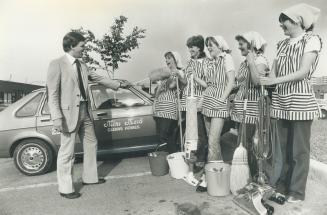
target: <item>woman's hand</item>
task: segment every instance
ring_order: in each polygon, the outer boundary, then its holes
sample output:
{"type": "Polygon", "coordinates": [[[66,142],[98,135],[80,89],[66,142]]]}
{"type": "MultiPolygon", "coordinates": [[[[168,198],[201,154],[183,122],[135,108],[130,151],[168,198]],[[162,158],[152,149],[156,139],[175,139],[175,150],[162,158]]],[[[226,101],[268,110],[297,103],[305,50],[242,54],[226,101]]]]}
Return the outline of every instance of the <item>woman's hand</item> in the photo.
{"type": "Polygon", "coordinates": [[[254,52],[250,51],[249,52],[246,57],[246,60],[250,63],[254,63],[255,57],[254,52]]]}
{"type": "Polygon", "coordinates": [[[273,77],[260,77],[260,83],[261,85],[265,85],[268,86],[277,84],[277,78],[273,77]]]}

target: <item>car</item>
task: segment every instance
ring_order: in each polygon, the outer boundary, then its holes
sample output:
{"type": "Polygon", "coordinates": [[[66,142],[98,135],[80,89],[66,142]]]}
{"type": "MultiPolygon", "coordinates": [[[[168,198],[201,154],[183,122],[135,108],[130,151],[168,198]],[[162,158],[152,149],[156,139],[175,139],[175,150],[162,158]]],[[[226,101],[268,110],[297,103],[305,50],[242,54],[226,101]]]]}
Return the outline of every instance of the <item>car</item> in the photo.
{"type": "MultiPolygon", "coordinates": [[[[156,127],[153,115],[153,100],[150,95],[134,87],[126,89],[119,89],[116,91],[94,83],[91,83],[89,87],[90,103],[90,115],[94,124],[95,132],[98,142],[98,154],[114,154],[136,152],[144,152],[154,150],[159,143],[159,139],[156,133],[156,127]]],[[[13,157],[15,165],[19,171],[26,175],[40,175],[49,172],[55,165],[56,158],[60,144],[60,135],[52,131],[53,122],[52,122],[48,106],[46,87],[32,92],[0,112],[0,158],[4,158],[13,157]]],[[[83,155],[83,146],[78,139],[75,148],[75,155],[83,155]]]]}
{"type": "Polygon", "coordinates": [[[319,118],[322,119],[327,119],[327,100],[325,99],[317,99],[318,107],[320,112],[319,116],[320,114],[319,118]]]}

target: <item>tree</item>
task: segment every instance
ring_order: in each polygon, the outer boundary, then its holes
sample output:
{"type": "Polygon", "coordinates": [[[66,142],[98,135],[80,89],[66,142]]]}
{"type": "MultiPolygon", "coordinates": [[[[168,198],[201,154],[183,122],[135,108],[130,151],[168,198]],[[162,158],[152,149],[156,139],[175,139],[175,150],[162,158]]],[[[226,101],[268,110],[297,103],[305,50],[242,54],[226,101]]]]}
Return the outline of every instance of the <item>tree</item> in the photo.
{"type": "Polygon", "coordinates": [[[95,70],[100,67],[100,63],[91,56],[92,52],[94,56],[94,54],[95,53],[96,55],[97,46],[95,37],[93,33],[89,30],[87,30],[82,27],[78,28],[80,29],[72,29],[73,32],[77,32],[83,35],[86,39],[86,43],[85,48],[82,59],[83,59],[84,62],[87,63],[88,67],[94,70],[95,70]]]}
{"type": "Polygon", "coordinates": [[[95,39],[94,34],[90,31],[82,28],[74,30],[82,33],[86,37],[87,41],[86,46],[86,50],[84,54],[83,59],[90,67],[95,69],[100,68],[106,70],[109,76],[110,74],[113,79],[114,77],[114,73],[119,67],[119,63],[127,62],[130,58],[129,52],[136,48],[139,48],[139,39],[145,38],[145,34],[146,30],[135,26],[130,34],[124,37],[124,29],[127,19],[125,16],[121,16],[115,19],[114,24],[110,28],[109,32],[104,34],[104,36],[100,39],[95,39]],[[99,55],[100,60],[99,61],[92,57],[92,52],[99,55]]]}

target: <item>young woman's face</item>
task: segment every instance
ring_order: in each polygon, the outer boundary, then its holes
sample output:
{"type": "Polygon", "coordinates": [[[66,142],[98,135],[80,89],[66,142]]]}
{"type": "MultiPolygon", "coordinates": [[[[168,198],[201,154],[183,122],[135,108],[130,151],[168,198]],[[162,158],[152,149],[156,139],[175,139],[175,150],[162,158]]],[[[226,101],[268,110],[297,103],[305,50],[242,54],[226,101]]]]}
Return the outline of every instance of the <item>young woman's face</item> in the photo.
{"type": "Polygon", "coordinates": [[[210,55],[212,58],[216,58],[220,53],[221,51],[217,45],[211,41],[209,40],[207,47],[208,50],[210,55]]]}
{"type": "Polygon", "coordinates": [[[170,55],[168,55],[165,57],[167,66],[171,69],[176,67],[176,65],[174,57],[170,55]]]}
{"type": "Polygon", "coordinates": [[[296,23],[294,23],[289,20],[286,20],[282,22],[281,21],[280,26],[283,30],[285,35],[287,36],[291,36],[291,35],[294,31],[294,29],[298,27],[298,24],[296,23]]]}
{"type": "Polygon", "coordinates": [[[249,52],[248,43],[245,41],[241,39],[239,40],[238,41],[239,47],[238,47],[241,52],[242,56],[247,56],[247,55],[249,52]]]}
{"type": "Polygon", "coordinates": [[[200,48],[196,46],[191,46],[193,47],[188,47],[190,54],[192,59],[197,59],[199,57],[200,53],[200,48]]]}

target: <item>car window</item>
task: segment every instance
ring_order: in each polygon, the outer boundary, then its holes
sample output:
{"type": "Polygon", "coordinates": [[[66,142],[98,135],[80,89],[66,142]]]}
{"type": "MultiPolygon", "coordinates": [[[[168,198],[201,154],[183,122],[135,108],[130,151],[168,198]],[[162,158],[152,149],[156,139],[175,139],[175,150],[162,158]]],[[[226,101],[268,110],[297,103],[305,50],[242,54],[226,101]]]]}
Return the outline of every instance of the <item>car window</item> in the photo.
{"type": "Polygon", "coordinates": [[[48,102],[49,101],[45,100],[41,113],[43,114],[41,115],[50,115],[50,110],[49,109],[48,102]]]}
{"type": "Polygon", "coordinates": [[[16,112],[16,116],[19,117],[28,117],[33,116],[37,113],[37,109],[41,100],[43,93],[40,93],[38,94],[30,100],[16,112]]]}
{"type": "Polygon", "coordinates": [[[145,101],[143,100],[132,92],[131,90],[127,89],[120,89],[116,91],[99,85],[91,86],[91,90],[96,109],[103,109],[114,108],[127,107],[140,106],[145,105],[145,101]]]}

